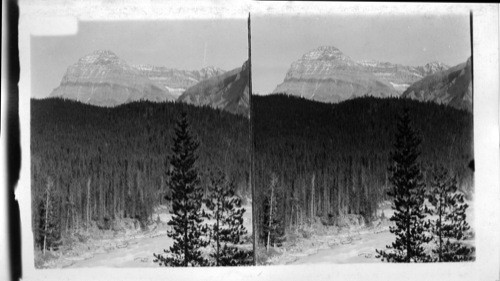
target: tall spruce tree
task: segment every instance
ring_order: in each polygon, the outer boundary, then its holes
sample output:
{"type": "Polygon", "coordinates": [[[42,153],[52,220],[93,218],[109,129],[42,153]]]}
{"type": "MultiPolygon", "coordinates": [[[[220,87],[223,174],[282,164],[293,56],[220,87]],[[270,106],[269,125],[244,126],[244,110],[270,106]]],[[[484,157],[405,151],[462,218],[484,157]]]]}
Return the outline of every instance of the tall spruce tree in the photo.
{"type": "Polygon", "coordinates": [[[209,241],[204,238],[206,232],[206,228],[203,224],[202,201],[203,191],[200,185],[200,181],[196,165],[197,158],[196,153],[199,143],[193,139],[190,133],[186,113],[182,113],[181,117],[176,124],[174,142],[172,149],[173,154],[170,159],[171,168],[168,173],[172,205],[171,209],[172,217],[168,224],[174,229],[168,232],[168,236],[174,239],[174,244],[167,250],[163,250],[168,255],[154,254],[154,262],[159,262],[160,265],[171,266],[204,266],[208,264],[207,260],[203,257],[200,249],[208,245],[209,241]]]}
{"type": "Polygon", "coordinates": [[[208,195],[205,201],[207,209],[210,210],[208,217],[214,220],[214,224],[210,228],[210,235],[214,251],[210,256],[214,261],[212,264],[216,266],[231,266],[248,265],[252,264],[252,255],[251,251],[246,251],[236,246],[245,242],[241,239],[248,232],[243,225],[243,216],[245,209],[241,207],[241,199],[235,195],[235,187],[234,182],[230,182],[225,175],[220,169],[216,169],[211,175],[208,195]]]}
{"type": "Polygon", "coordinates": [[[396,239],[391,246],[387,245],[385,250],[377,250],[377,257],[388,262],[426,262],[430,261],[430,256],[425,252],[424,244],[429,242],[432,238],[424,233],[429,225],[424,221],[425,215],[424,209],[425,193],[425,188],[422,174],[418,159],[420,154],[419,149],[421,140],[414,128],[412,126],[408,109],[406,107],[404,111],[398,118],[396,140],[394,146],[395,150],[391,154],[392,164],[389,168],[390,176],[389,180],[392,186],[388,195],[394,199],[392,207],[394,213],[390,220],[394,222],[395,226],[390,226],[390,232],[396,234],[396,239]]]}
{"type": "Polygon", "coordinates": [[[466,211],[468,206],[464,201],[464,194],[458,191],[457,181],[456,177],[452,177],[444,167],[440,167],[434,173],[427,197],[431,207],[426,210],[433,218],[429,220],[431,233],[433,234],[436,248],[431,251],[435,254],[434,260],[438,262],[450,262],[469,261],[474,260],[474,248],[468,246],[463,244],[463,240],[467,239],[470,227],[466,221],[466,211]]]}

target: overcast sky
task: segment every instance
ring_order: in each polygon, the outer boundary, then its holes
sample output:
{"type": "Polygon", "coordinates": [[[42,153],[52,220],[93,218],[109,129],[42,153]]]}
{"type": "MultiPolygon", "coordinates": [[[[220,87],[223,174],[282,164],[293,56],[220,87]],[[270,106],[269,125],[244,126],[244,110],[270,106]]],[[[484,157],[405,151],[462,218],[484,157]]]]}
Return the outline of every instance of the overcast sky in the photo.
{"type": "Polygon", "coordinates": [[[80,22],[77,35],[71,36],[33,36],[31,42],[31,57],[32,97],[40,98],[48,96],[54,88],[58,86],[67,68],[78,61],[78,59],[98,49],[109,49],[130,64],[148,64],[186,70],[196,70],[206,66],[215,66],[226,70],[230,70],[241,66],[248,58],[247,27],[246,20],[219,20],[154,21],[80,22]]]}
{"type": "MultiPolygon", "coordinates": [[[[465,61],[470,55],[469,15],[429,16],[344,16],[339,15],[323,16],[252,16],[252,73],[254,93],[266,94],[274,90],[277,84],[281,83],[292,62],[300,58],[303,54],[320,46],[333,45],[355,60],[370,59],[408,65],[423,65],[428,62],[437,60],[452,66],[465,61]]],[[[98,49],[109,49],[130,64],[149,64],[189,70],[193,70],[212,65],[228,70],[241,66],[247,57],[247,37],[246,20],[191,20],[187,21],[176,21],[80,22],[78,34],[70,36],[32,37],[31,50],[32,70],[32,97],[45,97],[58,86],[68,66],[76,63],[79,58],[98,49]]]]}
{"type": "Polygon", "coordinates": [[[431,61],[440,61],[451,66],[465,62],[471,53],[470,49],[469,14],[462,15],[434,16],[353,16],[332,15],[328,16],[252,16],[252,76],[254,93],[265,94],[272,92],[277,85],[282,82],[292,62],[300,58],[303,54],[320,46],[329,45],[337,47],[345,54],[356,60],[369,59],[416,66],[425,64],[431,61]]]}

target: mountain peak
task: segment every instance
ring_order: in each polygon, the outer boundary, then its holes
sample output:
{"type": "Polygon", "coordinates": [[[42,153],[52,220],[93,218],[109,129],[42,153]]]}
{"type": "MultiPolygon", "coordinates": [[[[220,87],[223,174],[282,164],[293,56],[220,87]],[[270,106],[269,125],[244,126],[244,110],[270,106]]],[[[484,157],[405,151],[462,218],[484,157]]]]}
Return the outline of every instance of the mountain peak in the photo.
{"type": "Polygon", "coordinates": [[[449,66],[441,62],[437,61],[433,61],[424,65],[424,69],[428,74],[432,74],[439,71],[443,71],[449,68],[449,66]]]}
{"type": "Polygon", "coordinates": [[[342,53],[339,49],[333,46],[321,46],[311,51],[310,51],[303,55],[302,59],[307,60],[342,60],[347,61],[347,60],[351,61],[351,58],[350,58],[342,53]]]}
{"type": "Polygon", "coordinates": [[[225,71],[217,67],[213,66],[205,66],[207,67],[203,67],[199,72],[201,81],[202,80],[205,80],[211,77],[213,77],[224,73],[225,71]]]}
{"type": "Polygon", "coordinates": [[[437,61],[432,61],[427,63],[423,66],[418,67],[416,68],[420,70],[422,77],[423,77],[434,74],[435,73],[444,71],[450,68],[449,66],[441,62],[437,61]]]}
{"type": "Polygon", "coordinates": [[[61,97],[99,106],[114,106],[133,101],[139,100],[162,101],[176,99],[170,93],[144,75],[125,61],[121,59],[114,53],[108,50],[97,50],[82,57],[74,64],[68,67],[58,87],[52,91],[51,97],[61,97]]]}
{"type": "Polygon", "coordinates": [[[117,62],[120,60],[118,56],[113,52],[109,50],[95,50],[95,51],[81,58],[80,57],[79,63],[88,64],[107,64],[115,62],[117,62]]]}
{"type": "Polygon", "coordinates": [[[106,49],[98,49],[91,53],[96,55],[111,56],[116,56],[116,54],[110,50],[106,49]]]}
{"type": "Polygon", "coordinates": [[[293,62],[285,77],[284,82],[278,85],[273,93],[285,93],[323,102],[339,102],[354,97],[366,95],[370,95],[379,97],[384,96],[393,95],[397,92],[390,84],[379,80],[377,77],[334,46],[321,46],[304,54],[301,59],[293,62]]]}
{"type": "Polygon", "coordinates": [[[220,70],[220,68],[210,65],[211,66],[206,66],[201,69],[201,71],[209,71],[220,70]]]}
{"type": "Polygon", "coordinates": [[[342,52],[339,49],[333,46],[323,45],[325,46],[320,46],[318,47],[314,50],[312,51],[319,51],[327,53],[331,53],[342,52]]]}
{"type": "Polygon", "coordinates": [[[428,62],[426,65],[432,66],[431,65],[441,66],[445,66],[445,64],[439,61],[430,61],[432,62],[428,62]]]}

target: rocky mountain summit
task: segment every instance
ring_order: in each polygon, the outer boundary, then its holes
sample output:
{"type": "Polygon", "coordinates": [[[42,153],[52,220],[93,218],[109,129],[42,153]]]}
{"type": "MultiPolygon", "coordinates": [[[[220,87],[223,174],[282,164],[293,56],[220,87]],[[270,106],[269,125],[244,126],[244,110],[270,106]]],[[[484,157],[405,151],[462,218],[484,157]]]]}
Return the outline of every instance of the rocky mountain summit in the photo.
{"type": "Polygon", "coordinates": [[[423,101],[430,101],[438,103],[445,104],[461,109],[472,111],[472,72],[471,57],[466,62],[450,68],[427,76],[411,85],[403,94],[402,97],[415,99],[423,101]]]}
{"type": "Polygon", "coordinates": [[[285,77],[284,82],[278,85],[272,93],[285,93],[325,102],[337,102],[356,97],[368,95],[378,97],[399,96],[413,83],[430,74],[448,69],[448,66],[438,62],[429,63],[424,66],[406,66],[387,62],[369,61],[355,61],[335,47],[331,46],[322,46],[305,54],[298,60],[293,62],[285,77]]]}
{"type": "Polygon", "coordinates": [[[178,101],[196,105],[199,106],[208,106],[225,110],[235,114],[240,114],[245,116],[249,116],[249,74],[250,70],[246,61],[242,66],[222,74],[212,77],[197,84],[189,88],[179,97],[178,101]]]}
{"type": "Polygon", "coordinates": [[[206,67],[199,70],[190,71],[150,65],[130,65],[110,50],[97,50],[81,58],[68,68],[59,86],[49,96],[54,97],[59,97],[99,106],[115,106],[133,101],[144,100],[157,102],[168,101],[174,101],[188,88],[202,81],[224,73],[225,71],[216,67],[206,67]]]}
{"type": "Polygon", "coordinates": [[[175,98],[169,91],[162,86],[151,80],[138,70],[120,58],[114,53],[108,50],[98,50],[79,59],[78,62],[69,67],[64,75],[60,84],[50,95],[50,97],[59,97],[99,106],[114,106],[129,102],[141,100],[146,100],[158,102],[169,100],[174,100],[175,98]]]}

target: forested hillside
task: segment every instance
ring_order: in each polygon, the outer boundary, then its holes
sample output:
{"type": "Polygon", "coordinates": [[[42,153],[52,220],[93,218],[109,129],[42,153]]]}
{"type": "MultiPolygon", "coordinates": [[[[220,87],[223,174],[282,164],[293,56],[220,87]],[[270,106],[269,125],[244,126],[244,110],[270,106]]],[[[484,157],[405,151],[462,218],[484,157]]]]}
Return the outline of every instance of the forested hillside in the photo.
{"type": "Polygon", "coordinates": [[[275,232],[278,236],[283,235],[286,228],[299,225],[319,218],[323,223],[340,225],[345,217],[350,214],[363,216],[366,221],[370,221],[378,203],[386,198],[389,183],[387,170],[395,138],[397,116],[405,106],[409,108],[410,115],[423,140],[420,150],[425,182],[429,180],[431,170],[441,163],[458,177],[460,187],[469,194],[473,188],[473,172],[469,167],[473,158],[473,118],[470,112],[432,103],[425,103],[407,99],[366,97],[349,100],[338,104],[327,104],[285,95],[253,96],[252,100],[255,183],[254,201],[261,204],[254,209],[260,243],[266,242],[266,227],[276,227],[269,223],[269,207],[273,208],[273,221],[281,222],[275,232]]]}
{"type": "Polygon", "coordinates": [[[31,160],[33,227],[38,246],[47,221],[48,228],[55,237],[67,231],[94,223],[101,228],[109,228],[113,221],[120,218],[134,218],[144,224],[150,219],[154,206],[166,202],[164,196],[170,194],[167,185],[169,164],[175,123],[182,111],[186,111],[194,135],[200,143],[198,165],[203,186],[207,186],[209,169],[219,167],[237,184],[237,193],[251,198],[249,167],[250,163],[250,139],[248,118],[209,108],[177,103],[136,102],[112,108],[97,107],[63,99],[31,100],[31,160]],[[47,205],[51,205],[49,214],[44,213],[47,205]]]}

